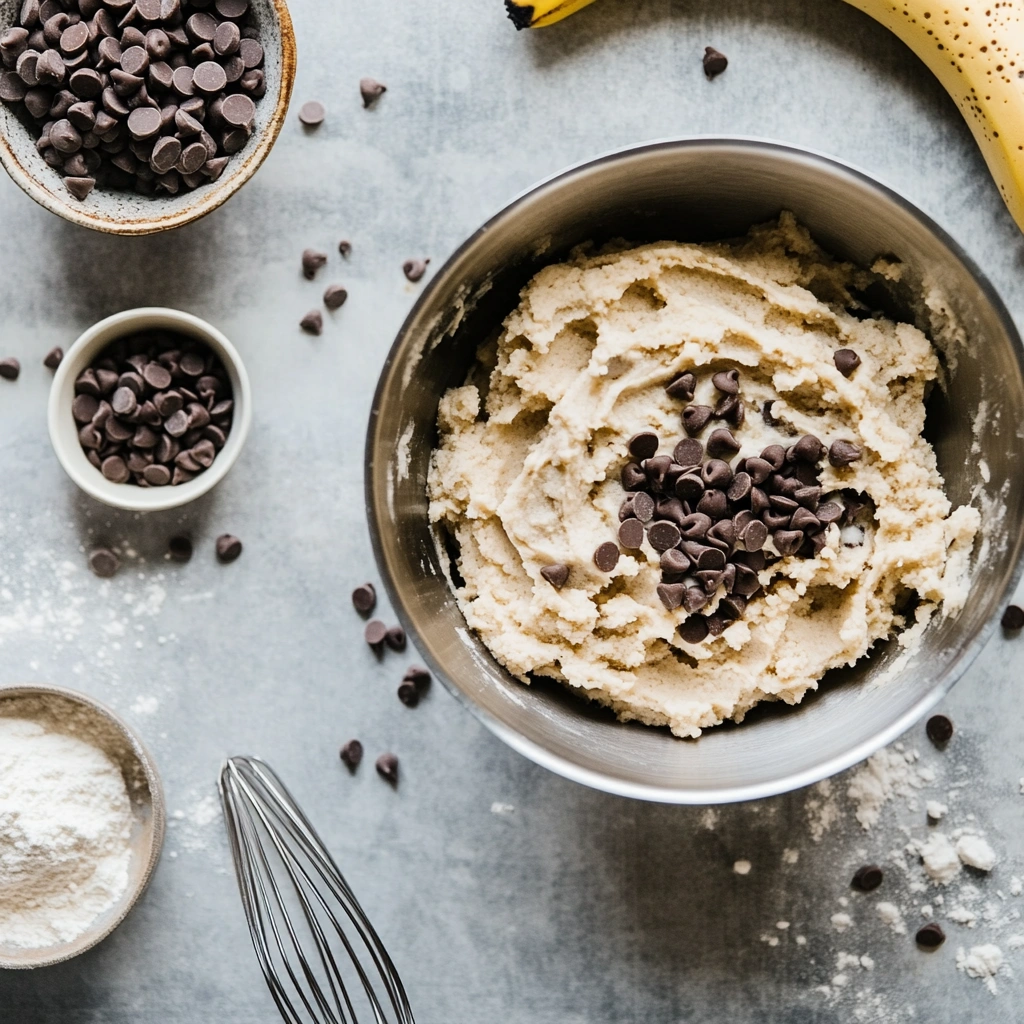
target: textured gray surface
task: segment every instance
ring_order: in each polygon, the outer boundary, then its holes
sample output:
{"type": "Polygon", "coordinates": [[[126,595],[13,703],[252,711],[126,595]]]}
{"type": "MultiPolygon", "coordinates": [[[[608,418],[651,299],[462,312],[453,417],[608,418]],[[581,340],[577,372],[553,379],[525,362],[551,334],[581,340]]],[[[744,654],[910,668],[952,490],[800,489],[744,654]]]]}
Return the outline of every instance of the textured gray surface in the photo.
{"type": "MultiPolygon", "coordinates": [[[[839,819],[817,844],[808,835],[808,793],[720,809],[714,826],[702,810],[640,805],[590,792],[529,765],[495,740],[438,687],[415,712],[400,706],[393,691],[411,653],[374,662],[347,597],[352,585],[373,574],[361,500],[362,434],[377,369],[417,290],[400,275],[404,258],[427,254],[437,261],[514,193],[566,164],[636,140],[689,133],[750,133],[805,145],[853,162],[903,191],[956,236],[988,273],[1020,323],[1022,243],[951,100],[900,42],[838,0],[604,0],[560,28],[528,36],[512,32],[497,0],[301,3],[293,5],[301,54],[296,99],[325,98],[330,116],[318,133],[306,135],[293,115],[268,163],[238,197],[204,221],[165,237],[123,241],[74,229],[34,206],[7,180],[0,181],[0,346],[25,364],[19,383],[1,382],[0,682],[46,681],[80,688],[111,703],[139,725],[163,770],[170,808],[182,810],[149,893],[111,940],[75,962],[39,973],[0,976],[0,1020],[28,1024],[270,1024],[277,1019],[250,950],[218,819],[203,825],[220,759],[229,752],[261,752],[279,769],[319,826],[393,954],[421,1023],[666,1021],[805,1022],[1020,1019],[1019,985],[1001,977],[998,998],[954,967],[956,948],[995,938],[1013,965],[1008,928],[949,926],[951,941],[928,957],[854,901],[855,930],[839,936],[828,923],[856,865],[905,842],[901,819],[923,835],[923,814],[889,810],[872,834],[859,830],[837,784],[839,819]],[[61,474],[46,439],[44,353],[108,312],[139,304],[171,304],[212,320],[239,345],[254,381],[256,416],[247,449],[227,481],[197,507],[141,519],[90,505],[61,474]],[[82,551],[94,538],[130,545],[140,556],[109,584],[88,576],[82,551]],[[314,341],[295,326],[331,279],[345,282],[352,296],[314,341]],[[824,995],[839,951],[871,955],[877,965],[824,995]],[[165,539],[184,523],[199,542],[190,566],[161,563],[165,539]],[[369,760],[388,747],[401,755],[404,777],[396,793],[376,779],[369,760]],[[369,762],[351,779],[337,763],[337,745],[355,734],[367,745],[369,762]],[[247,550],[233,567],[215,565],[211,540],[226,529],[241,535],[247,550]],[[301,279],[297,256],[309,244],[331,250],[332,261],[314,285],[301,279]],[[709,42],[730,55],[730,71],[711,84],[702,78],[698,56],[709,42]],[[363,112],[355,83],[365,73],[390,87],[376,110],[363,112]],[[334,255],[341,236],[355,245],[347,265],[334,255]],[[746,878],[731,872],[738,857],[754,862],[746,878]],[[800,849],[799,864],[783,864],[784,848],[800,849]]],[[[944,756],[913,732],[928,763],[968,781],[955,807],[960,825],[971,812],[1004,859],[979,890],[1007,909],[1010,875],[1021,870],[1021,743],[1013,640],[996,637],[947,702],[960,731],[944,756]]],[[[888,895],[914,920],[914,900],[894,882],[888,895]]]]}

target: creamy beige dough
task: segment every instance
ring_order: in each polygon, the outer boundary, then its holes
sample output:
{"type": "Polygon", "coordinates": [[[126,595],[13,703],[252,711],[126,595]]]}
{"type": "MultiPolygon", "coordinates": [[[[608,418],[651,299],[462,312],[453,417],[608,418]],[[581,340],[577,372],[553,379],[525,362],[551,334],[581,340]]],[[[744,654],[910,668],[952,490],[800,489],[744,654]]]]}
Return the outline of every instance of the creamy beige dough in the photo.
{"type": "MultiPolygon", "coordinates": [[[[627,718],[668,727],[685,738],[745,712],[763,699],[798,703],[829,668],[852,664],[877,640],[900,631],[903,642],[914,643],[931,614],[956,612],[966,599],[967,562],[980,516],[971,506],[951,510],[931,448],[922,436],[925,392],[939,374],[938,358],[925,335],[910,325],[850,316],[851,289],[867,286],[872,275],[827,257],[790,216],[756,229],[738,245],[655,244],[578,258],[545,268],[528,284],[496,343],[485,345],[466,385],[448,391],[439,405],[440,440],[429,474],[430,517],[453,534],[459,546],[457,598],[468,622],[504,666],[525,683],[532,675],[551,676],[627,718]],[[714,405],[711,373],[737,367],[749,415],[735,434],[743,446],[737,458],[754,456],[770,443],[790,445],[803,433],[862,446],[864,458],[842,469],[823,462],[823,492],[849,487],[869,494],[877,511],[861,538],[829,525],[826,545],[816,558],[785,557],[759,573],[767,592],[719,636],[691,646],[675,632],[686,612],[665,610],[654,589],[661,580],[658,555],[648,546],[622,554],[613,572],[601,573],[592,562],[596,546],[616,537],[627,441],[636,431],[654,430],[667,454],[684,435],[679,417],[684,404],[666,395],[665,385],[683,370],[698,374],[697,403],[714,405]],[[848,346],[863,362],[848,380],[835,369],[833,353],[848,346]],[[554,562],[571,566],[568,583],[558,591],[539,574],[554,562]],[[897,611],[914,591],[919,599],[910,622],[897,611]],[[776,428],[753,411],[772,399],[776,428]]],[[[722,590],[703,611],[716,608],[722,590]]]]}

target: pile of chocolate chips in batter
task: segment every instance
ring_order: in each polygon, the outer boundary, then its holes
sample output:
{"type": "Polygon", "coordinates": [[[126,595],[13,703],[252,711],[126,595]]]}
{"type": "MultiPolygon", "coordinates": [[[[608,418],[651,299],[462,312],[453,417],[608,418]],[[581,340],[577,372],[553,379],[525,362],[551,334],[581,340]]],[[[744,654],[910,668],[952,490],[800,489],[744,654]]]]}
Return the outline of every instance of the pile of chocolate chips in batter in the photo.
{"type": "MultiPolygon", "coordinates": [[[[743,617],[749,602],[764,593],[757,573],[784,557],[814,558],[823,549],[828,525],[851,526],[861,513],[873,511],[868,496],[846,489],[823,501],[819,466],[826,455],[833,467],[848,466],[862,457],[862,449],[848,440],[834,440],[828,448],[814,435],[804,435],[788,447],[772,443],[756,457],[743,458],[730,465],[742,447],[734,434],[745,422],[746,407],[740,395],[739,372],[734,369],[714,373],[712,383],[721,396],[715,407],[692,404],[697,381],[693,373],[681,373],[666,386],[668,394],[687,403],[681,414],[686,436],[676,444],[671,455],[658,453],[662,442],[651,430],[635,434],[627,443],[632,460],[623,467],[620,480],[627,494],[619,512],[618,543],[606,542],[595,551],[594,563],[604,573],[614,568],[622,548],[634,552],[646,544],[659,554],[662,579],[656,590],[667,609],[683,608],[689,615],[678,627],[679,636],[691,645],[720,634],[730,622],[743,617]],[[725,591],[712,614],[700,613],[721,589],[725,591]],[[699,438],[714,420],[730,424],[711,429],[704,443],[699,438]]],[[[771,403],[765,403],[761,415],[771,424],[771,403]]],[[[557,586],[550,571],[561,567],[543,569],[544,576],[557,586]]]]}

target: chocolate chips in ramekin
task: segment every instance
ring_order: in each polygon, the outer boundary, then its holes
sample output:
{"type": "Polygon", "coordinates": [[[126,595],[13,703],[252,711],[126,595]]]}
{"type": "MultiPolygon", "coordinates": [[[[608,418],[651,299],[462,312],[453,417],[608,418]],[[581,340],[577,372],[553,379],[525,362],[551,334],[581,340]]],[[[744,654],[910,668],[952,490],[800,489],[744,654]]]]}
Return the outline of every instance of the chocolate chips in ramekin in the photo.
{"type": "MultiPolygon", "coordinates": [[[[647,544],[659,556],[662,581],[655,590],[667,610],[683,609],[688,617],[677,627],[681,639],[690,645],[721,634],[730,623],[743,617],[749,603],[762,595],[761,570],[785,557],[815,558],[825,545],[825,534],[829,525],[851,526],[874,511],[869,498],[848,488],[824,496],[819,473],[826,456],[833,467],[842,471],[863,456],[857,444],[840,438],[827,445],[814,435],[803,435],[787,447],[772,443],[757,455],[735,460],[742,446],[738,436],[747,416],[737,369],[717,371],[711,379],[718,396],[714,406],[693,403],[698,380],[692,372],[680,374],[666,385],[668,395],[688,403],[680,413],[684,435],[670,454],[659,454],[661,439],[650,430],[635,434],[627,443],[630,459],[621,469],[621,482],[626,495],[619,511],[618,543],[604,541],[594,553],[593,563],[602,573],[614,570],[621,549],[634,553],[647,544]],[[709,615],[701,611],[717,599],[717,606],[709,615]]],[[[541,572],[556,588],[566,580],[549,565],[541,572]]]]}
{"type": "Polygon", "coordinates": [[[107,346],[76,379],[72,412],[79,429],[79,440],[90,462],[111,482],[150,487],[181,484],[193,479],[210,467],[225,444],[231,428],[234,405],[230,379],[219,357],[207,346],[192,338],[167,332],[147,332],[120,339],[107,346]]]}

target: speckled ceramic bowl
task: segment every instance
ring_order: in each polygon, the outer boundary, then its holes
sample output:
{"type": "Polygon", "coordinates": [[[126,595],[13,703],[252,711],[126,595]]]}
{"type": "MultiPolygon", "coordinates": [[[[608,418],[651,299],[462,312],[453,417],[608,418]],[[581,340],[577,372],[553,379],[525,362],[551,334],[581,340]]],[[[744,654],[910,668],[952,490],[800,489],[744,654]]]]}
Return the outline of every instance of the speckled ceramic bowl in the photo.
{"type": "MultiPolygon", "coordinates": [[[[171,229],[201,218],[224,203],[250,179],[270,152],[284,123],[292,90],[296,66],[296,45],[291,18],[285,0],[251,0],[252,19],[259,30],[265,56],[266,95],[256,104],[256,119],[252,137],[242,150],[232,157],[220,179],[178,196],[144,196],[125,191],[96,189],[82,202],[69,194],[59,173],[45,163],[36,146],[36,140],[10,107],[0,102],[0,161],[19,187],[45,208],[76,224],[112,234],[143,235],[171,229]]],[[[16,24],[23,0],[0,0],[0,28],[16,24]]]]}
{"type": "Polygon", "coordinates": [[[43,714],[52,716],[77,734],[87,733],[90,740],[100,746],[120,767],[131,799],[133,823],[127,887],[120,899],[75,940],[63,944],[34,949],[6,946],[0,941],[0,969],[27,969],[47,966],[69,960],[101,942],[123,921],[147,887],[159,859],[165,834],[166,816],[162,785],[153,759],[137,734],[111,710],[83,694],[57,687],[39,686],[0,687],[0,717],[36,718],[43,714]]]}

